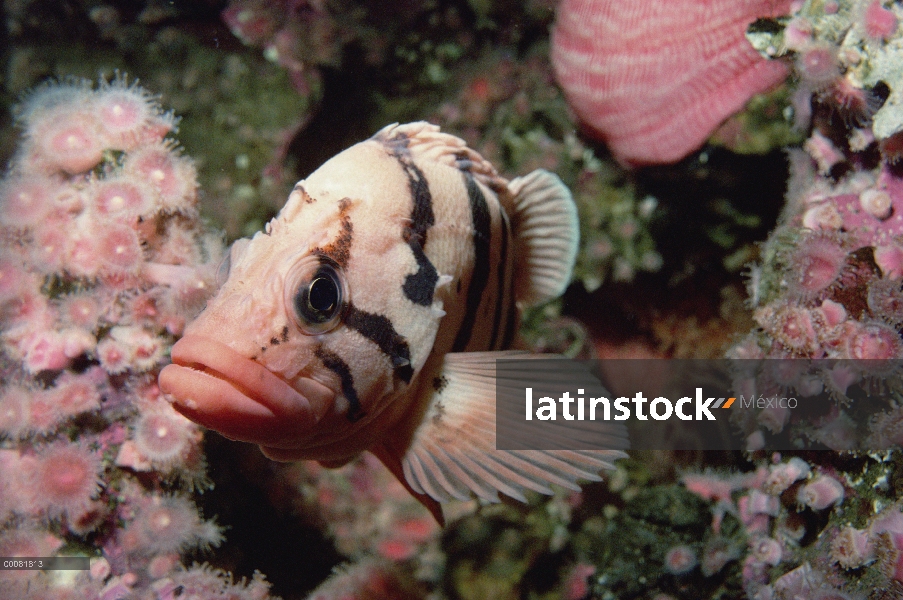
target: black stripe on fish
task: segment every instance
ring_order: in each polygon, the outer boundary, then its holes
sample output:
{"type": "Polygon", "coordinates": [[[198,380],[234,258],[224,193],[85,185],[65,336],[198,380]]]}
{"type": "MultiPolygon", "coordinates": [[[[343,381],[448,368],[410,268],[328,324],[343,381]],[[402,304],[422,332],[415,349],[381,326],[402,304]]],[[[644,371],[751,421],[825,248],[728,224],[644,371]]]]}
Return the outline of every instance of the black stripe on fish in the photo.
{"type": "Polygon", "coordinates": [[[497,284],[495,313],[493,319],[493,331],[490,343],[489,348],[494,350],[500,348],[495,344],[498,340],[500,331],[503,327],[502,322],[502,314],[503,308],[508,298],[505,290],[511,286],[506,286],[506,275],[509,229],[508,219],[506,214],[503,209],[499,207],[501,226],[500,260],[497,275],[497,284]]]}
{"type": "Polygon", "coordinates": [[[359,397],[354,386],[353,376],[348,365],[338,355],[318,346],[315,350],[315,355],[323,364],[326,368],[332,371],[339,377],[342,393],[349,403],[349,409],[347,415],[347,419],[351,422],[356,422],[367,414],[362,410],[359,397]]]}
{"type": "Polygon", "coordinates": [[[469,172],[473,166],[473,161],[469,159],[467,153],[462,151],[455,154],[455,166],[460,170],[469,172]]]}
{"type": "Polygon", "coordinates": [[[294,186],[293,191],[300,193],[305,204],[311,204],[315,202],[315,199],[308,194],[300,182],[299,182],[294,186]]]}
{"type": "Polygon", "coordinates": [[[432,207],[432,198],[428,183],[423,173],[414,163],[408,150],[406,136],[381,140],[401,166],[408,180],[409,191],[412,202],[412,210],[410,218],[410,224],[405,227],[402,233],[403,240],[409,245],[417,265],[417,272],[406,276],[402,289],[405,295],[411,302],[423,306],[432,305],[436,284],[440,275],[424,252],[428,230],[435,224],[435,218],[432,207]]]}
{"type": "Polygon", "coordinates": [[[391,321],[385,316],[366,312],[354,306],[349,304],[343,317],[343,322],[377,345],[390,359],[394,368],[395,375],[406,383],[410,383],[413,376],[413,369],[411,364],[409,347],[404,337],[397,333],[391,321]]]}
{"type": "Polygon", "coordinates": [[[475,179],[471,173],[464,171],[463,173],[472,215],[474,257],[473,270],[466,297],[466,312],[453,345],[452,352],[462,352],[467,346],[471,338],[477,317],[477,312],[487,285],[491,268],[490,252],[491,230],[491,216],[487,202],[475,179]]]}
{"type": "Polygon", "coordinates": [[[419,242],[405,239],[410,247],[418,266],[418,272],[406,276],[402,289],[408,299],[418,305],[427,306],[432,305],[436,284],[439,277],[437,270],[428,258],[419,242]]]}
{"type": "MultiPolygon", "coordinates": [[[[507,193],[507,183],[499,178],[494,176],[487,176],[480,180],[492,191],[497,194],[507,193]]],[[[462,150],[455,155],[456,167],[462,171],[471,172],[475,164],[467,152],[462,150]]]]}

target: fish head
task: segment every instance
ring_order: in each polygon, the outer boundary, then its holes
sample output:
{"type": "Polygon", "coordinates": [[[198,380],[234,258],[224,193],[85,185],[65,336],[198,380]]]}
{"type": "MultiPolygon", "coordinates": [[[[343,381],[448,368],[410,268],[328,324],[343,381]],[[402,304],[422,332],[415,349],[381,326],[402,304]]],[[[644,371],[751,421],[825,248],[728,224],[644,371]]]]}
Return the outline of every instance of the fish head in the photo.
{"type": "Polygon", "coordinates": [[[366,172],[386,156],[377,144],[347,149],[297,185],[279,215],[251,239],[233,244],[226,281],[172,349],[172,362],[160,374],[160,387],[173,398],[174,406],[187,417],[230,438],[259,444],[267,455],[279,459],[314,459],[335,463],[345,462],[366,448],[400,416],[401,406],[385,410],[403,394],[429,353],[438,323],[423,324],[398,300],[407,274],[415,267],[404,231],[411,209],[393,205],[395,180],[366,172]]]}
{"type": "MultiPolygon", "coordinates": [[[[229,255],[228,277],[197,319],[191,322],[172,350],[172,362],[160,374],[160,387],[173,398],[174,406],[187,417],[230,438],[274,449],[292,450],[292,458],[345,460],[368,446],[384,404],[399,390],[397,368],[410,369],[410,355],[390,357],[377,345],[362,338],[361,328],[379,329],[381,322],[372,316],[390,310],[393,298],[385,292],[386,283],[399,278],[392,263],[393,252],[405,249],[398,219],[374,209],[366,199],[336,196],[331,190],[320,190],[313,199],[301,181],[278,216],[251,239],[235,242],[229,255]],[[351,221],[360,218],[375,226],[358,235],[359,256],[350,256],[351,221]],[[368,311],[353,308],[351,300],[361,297],[368,311]]],[[[374,338],[386,338],[385,332],[375,331],[374,338]]]]}

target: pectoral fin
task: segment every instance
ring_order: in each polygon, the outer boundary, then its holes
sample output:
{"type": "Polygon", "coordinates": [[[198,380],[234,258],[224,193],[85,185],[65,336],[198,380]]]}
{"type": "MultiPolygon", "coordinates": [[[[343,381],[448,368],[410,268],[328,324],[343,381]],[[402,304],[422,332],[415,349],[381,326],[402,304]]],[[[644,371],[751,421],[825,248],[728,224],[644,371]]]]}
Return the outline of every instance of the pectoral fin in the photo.
{"type": "Polygon", "coordinates": [[[439,524],[444,527],[445,521],[441,506],[438,501],[412,488],[404,476],[398,453],[390,444],[381,444],[368,450],[375,455],[389,470],[405,488],[407,491],[426,507],[439,524]]]}
{"type": "MultiPolygon", "coordinates": [[[[468,499],[473,494],[485,500],[497,502],[499,492],[524,502],[526,489],[551,495],[551,483],[579,491],[578,480],[600,481],[599,470],[613,468],[612,460],[626,456],[622,450],[627,447],[626,433],[621,425],[579,422],[573,430],[561,428],[565,435],[580,436],[590,431],[603,450],[497,450],[496,445],[496,359],[504,357],[531,358],[555,358],[548,355],[533,355],[513,351],[503,352],[453,353],[446,355],[436,384],[430,388],[432,392],[424,419],[416,430],[401,460],[403,476],[414,492],[440,502],[456,499],[468,499]]],[[[520,388],[532,375],[527,371],[498,383],[520,388]]],[[[589,372],[578,370],[564,377],[592,377],[589,372]]],[[[568,448],[568,440],[562,438],[560,448],[568,448]]]]}

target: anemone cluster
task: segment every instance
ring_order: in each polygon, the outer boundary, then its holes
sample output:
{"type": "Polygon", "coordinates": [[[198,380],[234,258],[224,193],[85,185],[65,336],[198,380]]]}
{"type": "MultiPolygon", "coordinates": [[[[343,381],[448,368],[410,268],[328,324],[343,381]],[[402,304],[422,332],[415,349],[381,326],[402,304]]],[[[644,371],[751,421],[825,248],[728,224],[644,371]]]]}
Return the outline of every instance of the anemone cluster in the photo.
{"type": "Polygon", "coordinates": [[[167,136],[177,123],[146,90],[120,76],[95,88],[88,82],[73,80],[45,84],[26,98],[15,115],[24,138],[0,184],[0,441],[0,556],[87,556],[92,566],[68,579],[53,571],[1,571],[4,592],[18,598],[173,598],[187,592],[214,597],[232,590],[247,591],[251,597],[266,598],[267,586],[259,577],[245,587],[215,569],[181,567],[183,553],[220,544],[223,531],[213,520],[204,519],[188,493],[207,487],[201,429],[174,411],[157,389],[156,375],[173,341],[208,297],[223,250],[220,238],[205,231],[198,218],[195,167],[167,136]]]}
{"type": "Polygon", "coordinates": [[[798,80],[794,103],[795,118],[802,127],[811,123],[811,133],[801,150],[790,150],[791,175],[785,208],[778,227],[764,245],[761,263],[752,267],[749,288],[759,330],[737,347],[737,356],[861,359],[889,359],[903,357],[903,347],[897,329],[901,322],[901,277],[903,273],[903,180],[899,175],[893,135],[885,137],[876,127],[880,115],[889,108],[888,85],[899,87],[897,81],[867,83],[875,73],[880,56],[894,48],[899,38],[897,12],[877,2],[805,2],[796,13],[784,19],[782,33],[754,39],[774,55],[791,54],[798,80]]]}

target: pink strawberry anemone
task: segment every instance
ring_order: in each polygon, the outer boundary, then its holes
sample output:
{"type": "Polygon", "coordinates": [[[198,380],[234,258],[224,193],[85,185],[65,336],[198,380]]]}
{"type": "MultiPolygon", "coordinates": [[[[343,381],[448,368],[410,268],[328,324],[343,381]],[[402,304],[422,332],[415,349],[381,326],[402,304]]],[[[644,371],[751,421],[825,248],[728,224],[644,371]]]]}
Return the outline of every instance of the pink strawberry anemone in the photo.
{"type": "Polygon", "coordinates": [[[298,378],[291,385],[259,363],[240,354],[226,345],[200,336],[189,335],[182,338],[172,348],[172,363],[162,370],[159,379],[161,389],[174,397],[174,407],[188,418],[208,428],[217,430],[230,439],[277,447],[282,439],[286,441],[308,432],[326,413],[332,405],[336,394],[329,388],[308,378],[298,378]]]}

